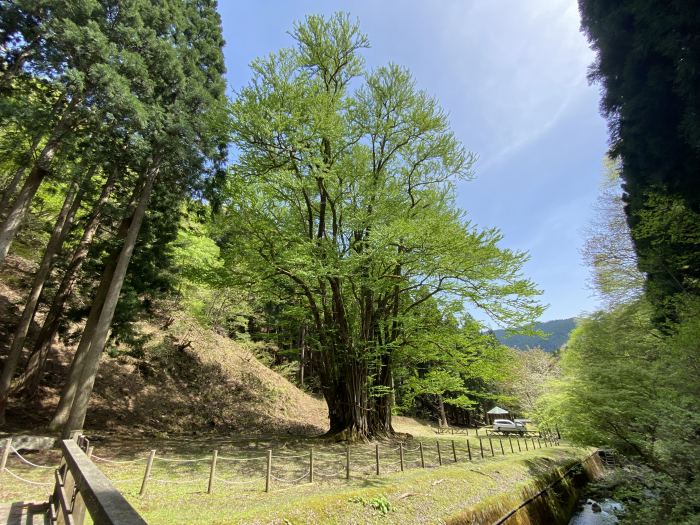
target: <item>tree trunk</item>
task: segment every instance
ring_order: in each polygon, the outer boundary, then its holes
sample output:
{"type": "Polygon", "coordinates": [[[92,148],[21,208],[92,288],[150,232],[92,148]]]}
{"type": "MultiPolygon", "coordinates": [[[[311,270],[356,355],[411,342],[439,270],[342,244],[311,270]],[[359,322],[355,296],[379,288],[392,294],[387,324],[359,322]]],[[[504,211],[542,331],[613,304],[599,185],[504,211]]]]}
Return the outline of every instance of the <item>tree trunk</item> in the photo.
{"type": "Polygon", "coordinates": [[[21,72],[24,65],[27,60],[36,49],[39,42],[39,38],[37,38],[32,41],[26,42],[23,49],[18,49],[11,53],[6,50],[3,51],[8,59],[8,67],[4,70],[0,71],[0,90],[4,91],[9,90],[13,79],[21,72]]]}
{"type": "Polygon", "coordinates": [[[33,156],[39,145],[42,135],[38,133],[33,140],[29,151],[24,155],[25,159],[23,163],[16,169],[12,179],[4,190],[2,198],[0,201],[0,218],[5,218],[5,213],[10,203],[12,198],[15,194],[18,186],[22,179],[33,156]]]}
{"type": "MultiPolygon", "coordinates": [[[[67,422],[64,426],[62,434],[65,438],[69,437],[72,430],[82,429],[100,360],[101,355],[107,340],[113,317],[130,260],[146,210],[155,179],[158,173],[158,168],[153,168],[146,180],[120,253],[116,263],[113,275],[110,280],[104,303],[89,344],[89,351],[85,357],[83,364],[79,382],[79,389],[75,395],[67,422]]],[[[84,333],[83,338],[88,337],[84,333]]]]}
{"type": "MultiPolygon", "coordinates": [[[[76,392],[77,392],[85,358],[90,348],[91,340],[103,306],[116,265],[119,252],[112,252],[106,264],[98,288],[93,298],[91,308],[83,330],[83,334],[72,360],[64,386],[54,416],[48,427],[51,431],[55,431],[63,427],[68,419],[76,392]]],[[[130,227],[135,211],[136,204],[142,189],[142,181],[138,181],[127,209],[126,215],[121,222],[116,235],[117,239],[125,239],[130,227]]]]}
{"type": "Polygon", "coordinates": [[[306,327],[307,326],[303,325],[300,330],[299,344],[300,348],[300,357],[299,374],[300,386],[303,387],[304,385],[304,381],[305,363],[306,359],[305,355],[306,337],[305,339],[306,331],[306,327]]]}
{"type": "Polygon", "coordinates": [[[72,293],[74,288],[77,283],[81,267],[87,256],[89,248],[101,222],[104,207],[114,187],[117,177],[117,171],[114,170],[103,186],[101,193],[93,208],[80,241],[74,252],[53,299],[51,306],[35,343],[25,372],[19,381],[20,387],[28,397],[36,396],[42,377],[45,364],[59,327],[61,316],[65,303],[72,293]]]}
{"type": "Polygon", "coordinates": [[[60,252],[61,246],[70,227],[74,216],[80,204],[80,197],[75,198],[79,188],[78,177],[75,177],[68,190],[61,210],[59,214],[39,267],[34,277],[31,290],[15,333],[0,379],[0,424],[4,424],[6,407],[12,379],[16,370],[24,345],[25,340],[35,314],[39,299],[45,283],[51,271],[55,257],[60,252]]]}
{"type": "Polygon", "coordinates": [[[69,126],[68,116],[73,107],[78,103],[76,98],[69,105],[61,119],[57,124],[28,176],[13,205],[9,210],[5,219],[0,228],[0,265],[2,265],[8,253],[13,240],[28,210],[32,200],[42,181],[49,171],[49,167],[64,134],[69,126]]]}
{"type": "Polygon", "coordinates": [[[393,376],[390,355],[384,354],[381,358],[381,362],[380,369],[377,374],[377,386],[381,387],[382,393],[373,398],[373,411],[371,421],[370,431],[372,435],[381,436],[390,436],[395,434],[392,423],[393,393],[393,376]]]}
{"type": "Polygon", "coordinates": [[[445,406],[441,395],[437,395],[438,404],[438,408],[440,421],[440,427],[446,428],[449,426],[445,409],[445,406]]]}
{"type": "Polygon", "coordinates": [[[343,379],[333,387],[324,389],[324,396],[329,409],[330,428],[327,435],[339,436],[350,441],[361,441],[369,439],[372,435],[370,423],[370,405],[367,390],[367,370],[364,363],[356,362],[344,367],[344,372],[338,374],[343,379]]]}

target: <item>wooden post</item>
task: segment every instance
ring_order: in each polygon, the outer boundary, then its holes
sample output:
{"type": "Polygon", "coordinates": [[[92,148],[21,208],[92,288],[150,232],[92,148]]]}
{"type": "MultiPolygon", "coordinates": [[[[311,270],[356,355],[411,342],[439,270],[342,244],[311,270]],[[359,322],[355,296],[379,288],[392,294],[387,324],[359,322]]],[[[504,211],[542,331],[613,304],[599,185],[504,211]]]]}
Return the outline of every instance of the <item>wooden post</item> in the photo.
{"type": "Polygon", "coordinates": [[[209,481],[208,486],[207,493],[210,494],[212,493],[213,489],[216,467],[218,455],[218,450],[214,450],[213,453],[210,471],[209,481]]]}
{"type": "Polygon", "coordinates": [[[350,480],[350,447],[348,443],[346,446],[346,480],[350,480]]]}
{"type": "Polygon", "coordinates": [[[511,449],[511,453],[514,454],[514,450],[511,437],[510,435],[508,436],[510,448],[511,449]]]}
{"type": "Polygon", "coordinates": [[[492,453],[492,457],[496,456],[495,455],[493,446],[492,441],[492,439],[489,435],[488,441],[489,440],[490,449],[492,453]]]}
{"type": "Polygon", "coordinates": [[[404,470],[404,456],[403,443],[400,443],[399,445],[400,465],[400,471],[403,472],[404,470]]]}
{"type": "Polygon", "coordinates": [[[521,447],[520,438],[517,438],[517,441],[519,452],[523,451],[521,449],[521,447]]]}
{"type": "MultiPolygon", "coordinates": [[[[75,525],[83,525],[85,519],[86,511],[87,510],[81,493],[74,488],[75,493],[73,507],[73,520],[75,525]]],[[[94,446],[90,444],[88,439],[83,437],[86,447],[85,454],[90,460],[94,450],[94,446]]]]}
{"type": "Polygon", "coordinates": [[[0,465],[0,472],[5,470],[10,451],[12,447],[12,437],[8,437],[6,440],[0,465]]]}
{"type": "Polygon", "coordinates": [[[478,438],[479,435],[479,431],[477,426],[475,429],[475,434],[478,438]]]}
{"type": "Polygon", "coordinates": [[[311,447],[310,450],[309,461],[310,461],[309,482],[312,483],[314,482],[314,462],[313,447],[311,447]]]}
{"type": "Polygon", "coordinates": [[[156,451],[155,449],[150,452],[148,459],[139,495],[142,496],[145,494],[148,478],[150,474],[156,451]]]}
{"type": "Polygon", "coordinates": [[[72,508],[71,512],[72,516],[74,525],[83,525],[85,519],[86,511],[87,510],[81,493],[77,489],[75,483],[71,492],[73,493],[71,506],[72,508]]]}
{"type": "Polygon", "coordinates": [[[265,492],[269,492],[271,485],[271,479],[272,457],[272,451],[270,448],[268,451],[267,458],[266,477],[265,488],[265,492]]]}
{"type": "Polygon", "coordinates": [[[526,451],[529,451],[528,442],[527,443],[527,438],[525,438],[524,441],[526,449],[526,451]]]}
{"type": "Polygon", "coordinates": [[[422,468],[425,468],[424,456],[423,451],[423,447],[422,442],[419,442],[420,459],[422,468]]]}
{"type": "Polygon", "coordinates": [[[499,438],[500,447],[501,449],[502,455],[505,455],[504,446],[503,447],[503,442],[502,438],[499,438]]]}
{"type": "Polygon", "coordinates": [[[536,446],[535,444],[534,437],[531,437],[532,444],[533,446],[533,450],[535,450],[536,446]]]}
{"type": "Polygon", "coordinates": [[[538,445],[541,450],[542,446],[540,438],[538,436],[537,442],[538,440],[538,445]]]}
{"type": "Polygon", "coordinates": [[[454,462],[457,462],[457,456],[455,442],[456,441],[452,440],[452,449],[454,462]]]}
{"type": "Polygon", "coordinates": [[[440,442],[438,441],[436,441],[437,446],[437,450],[439,466],[442,466],[442,459],[440,446],[440,442]]]}
{"type": "MultiPolygon", "coordinates": [[[[65,505],[61,505],[71,513],[72,513],[76,510],[80,511],[79,505],[77,510],[75,507],[75,499],[79,493],[76,489],[75,479],[73,473],[66,464],[62,474],[62,494],[65,499],[65,505]]],[[[71,521],[75,524],[74,520],[69,520],[67,516],[66,517],[67,512],[60,512],[58,515],[57,525],[71,525],[71,521]]],[[[77,446],[77,440],[71,439],[77,446]]],[[[83,452],[78,446],[77,450],[83,452]]],[[[80,517],[80,512],[78,512],[78,517],[80,517]]]]}
{"type": "Polygon", "coordinates": [[[380,475],[380,459],[379,448],[379,444],[376,444],[375,448],[376,468],[376,475],[380,475]]]}
{"type": "Polygon", "coordinates": [[[470,462],[472,461],[472,457],[470,445],[470,441],[468,439],[467,442],[467,446],[468,458],[470,462]]]}
{"type": "Polygon", "coordinates": [[[483,445],[483,441],[481,437],[479,438],[480,448],[480,454],[482,459],[484,459],[483,445]]]}

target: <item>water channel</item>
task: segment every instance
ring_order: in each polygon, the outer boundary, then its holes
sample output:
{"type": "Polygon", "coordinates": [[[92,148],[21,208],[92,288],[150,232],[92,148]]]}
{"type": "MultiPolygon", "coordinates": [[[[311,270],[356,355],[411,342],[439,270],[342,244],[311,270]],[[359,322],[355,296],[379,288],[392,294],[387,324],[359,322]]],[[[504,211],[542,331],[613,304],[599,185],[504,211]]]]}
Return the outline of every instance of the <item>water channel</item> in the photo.
{"type": "Polygon", "coordinates": [[[621,513],[623,509],[622,504],[610,499],[603,499],[599,501],[588,499],[575,513],[569,521],[569,525],[607,525],[619,523],[619,521],[616,515],[621,513]]]}

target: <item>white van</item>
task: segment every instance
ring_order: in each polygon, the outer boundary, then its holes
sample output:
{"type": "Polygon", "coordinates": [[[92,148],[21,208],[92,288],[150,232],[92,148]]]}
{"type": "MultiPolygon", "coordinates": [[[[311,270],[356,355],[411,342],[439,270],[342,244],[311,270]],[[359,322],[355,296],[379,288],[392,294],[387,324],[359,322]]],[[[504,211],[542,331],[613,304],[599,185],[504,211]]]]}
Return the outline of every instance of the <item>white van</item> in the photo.
{"type": "Polygon", "coordinates": [[[514,422],[510,420],[502,419],[495,419],[493,425],[493,431],[497,432],[501,432],[508,433],[510,432],[523,434],[526,429],[525,424],[518,422],[514,422]]]}

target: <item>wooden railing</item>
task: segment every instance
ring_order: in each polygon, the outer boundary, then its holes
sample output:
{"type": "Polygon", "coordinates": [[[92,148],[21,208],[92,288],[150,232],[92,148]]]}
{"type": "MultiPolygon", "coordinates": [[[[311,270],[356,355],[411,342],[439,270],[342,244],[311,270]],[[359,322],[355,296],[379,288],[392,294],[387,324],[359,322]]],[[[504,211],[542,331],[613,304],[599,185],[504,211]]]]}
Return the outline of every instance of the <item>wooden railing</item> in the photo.
{"type": "Polygon", "coordinates": [[[55,474],[55,484],[53,493],[50,499],[50,511],[52,523],[63,525],[82,525],[87,512],[95,525],[145,525],[146,523],[100,470],[94,464],[78,444],[80,442],[87,446],[86,440],[77,440],[70,439],[61,441],[63,456],[61,463],[55,474]]]}

